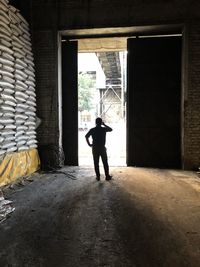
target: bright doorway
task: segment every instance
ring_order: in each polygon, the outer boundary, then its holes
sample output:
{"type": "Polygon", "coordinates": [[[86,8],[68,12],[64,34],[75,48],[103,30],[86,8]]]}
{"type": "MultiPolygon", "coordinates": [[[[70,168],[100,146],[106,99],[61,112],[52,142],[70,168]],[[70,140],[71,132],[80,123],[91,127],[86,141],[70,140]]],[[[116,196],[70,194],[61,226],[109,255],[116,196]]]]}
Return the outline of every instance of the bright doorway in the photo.
{"type": "MultiPolygon", "coordinates": [[[[106,124],[107,124],[114,129],[111,133],[107,133],[106,140],[106,144],[108,155],[109,166],[126,166],[126,56],[127,54],[124,46],[120,51],[112,50],[114,51],[108,50],[102,52],[100,49],[88,53],[87,48],[86,50],[80,49],[85,43],[82,39],[79,43],[78,64],[78,128],[79,166],[88,166],[93,164],[91,149],[87,144],[85,140],[85,135],[90,128],[95,127],[95,121],[96,117],[101,117],[106,124]]],[[[110,44],[106,39],[102,42],[104,48],[110,44]]]]}

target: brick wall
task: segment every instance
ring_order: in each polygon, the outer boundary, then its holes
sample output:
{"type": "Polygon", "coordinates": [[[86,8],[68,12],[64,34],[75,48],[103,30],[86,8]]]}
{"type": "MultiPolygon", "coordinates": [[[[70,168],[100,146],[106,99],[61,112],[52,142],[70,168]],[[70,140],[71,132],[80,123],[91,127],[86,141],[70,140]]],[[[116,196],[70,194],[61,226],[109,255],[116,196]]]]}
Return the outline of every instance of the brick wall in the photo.
{"type": "Polygon", "coordinates": [[[57,56],[55,48],[55,44],[56,40],[53,32],[49,31],[43,31],[34,33],[33,44],[34,42],[34,48],[35,64],[37,65],[36,72],[36,80],[37,86],[36,90],[37,96],[37,115],[42,119],[42,123],[38,129],[38,134],[39,140],[44,144],[54,143],[57,138],[57,133],[54,128],[57,127],[58,122],[57,105],[57,84],[56,80],[57,74],[57,56]]]}
{"type": "Polygon", "coordinates": [[[188,88],[186,88],[185,101],[184,126],[184,167],[187,169],[195,169],[200,166],[200,21],[191,21],[189,26],[188,39],[188,88]]]}
{"type": "Polygon", "coordinates": [[[37,130],[39,144],[38,147],[42,163],[53,166],[58,165],[57,158],[58,142],[59,138],[58,121],[58,98],[57,75],[57,33],[54,31],[48,30],[50,31],[40,31],[34,32],[33,37],[34,53],[36,69],[36,84],[37,106],[37,115],[42,121],[40,125],[37,130]]]}

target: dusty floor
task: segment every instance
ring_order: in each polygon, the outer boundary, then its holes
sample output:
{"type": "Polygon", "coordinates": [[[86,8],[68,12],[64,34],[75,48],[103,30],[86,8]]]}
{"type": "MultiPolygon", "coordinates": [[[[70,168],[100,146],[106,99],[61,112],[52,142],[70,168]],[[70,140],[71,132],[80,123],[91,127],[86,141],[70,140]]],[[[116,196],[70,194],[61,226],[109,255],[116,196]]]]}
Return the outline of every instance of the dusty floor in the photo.
{"type": "Polygon", "coordinates": [[[94,179],[93,168],[65,168],[61,169],[61,173],[33,175],[33,181],[26,181],[24,187],[18,184],[4,190],[5,197],[12,200],[16,209],[5,221],[0,224],[0,266],[16,267],[63,267],[67,266],[74,267],[82,266],[87,267],[105,266],[128,267],[140,266],[145,267],[179,267],[200,267],[200,178],[197,174],[190,172],[137,168],[112,168],[113,180],[108,182],[102,179],[99,183],[94,179]]]}

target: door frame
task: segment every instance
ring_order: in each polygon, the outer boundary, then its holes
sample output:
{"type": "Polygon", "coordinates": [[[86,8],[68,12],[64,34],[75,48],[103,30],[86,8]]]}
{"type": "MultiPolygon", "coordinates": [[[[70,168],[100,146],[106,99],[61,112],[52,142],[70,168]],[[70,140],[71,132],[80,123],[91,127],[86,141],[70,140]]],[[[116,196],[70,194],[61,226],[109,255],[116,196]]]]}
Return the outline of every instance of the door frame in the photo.
{"type": "MultiPolygon", "coordinates": [[[[87,29],[70,29],[58,31],[57,37],[58,43],[58,67],[57,71],[58,83],[58,116],[59,120],[58,125],[59,134],[58,137],[58,141],[60,149],[62,149],[62,138],[63,140],[62,131],[63,130],[62,123],[62,61],[62,38],[64,37],[70,40],[89,39],[97,38],[116,37],[126,37],[139,38],[163,36],[182,36],[182,56],[181,79],[181,125],[180,129],[181,141],[181,161],[182,169],[184,169],[184,115],[184,104],[188,94],[188,29],[187,24],[173,24],[167,25],[142,26],[122,27],[109,28],[87,29]]],[[[128,155],[128,151],[126,151],[126,159],[128,155]]],[[[128,134],[128,127],[126,131],[128,134]]],[[[128,104],[127,109],[128,111],[128,104]]]]}

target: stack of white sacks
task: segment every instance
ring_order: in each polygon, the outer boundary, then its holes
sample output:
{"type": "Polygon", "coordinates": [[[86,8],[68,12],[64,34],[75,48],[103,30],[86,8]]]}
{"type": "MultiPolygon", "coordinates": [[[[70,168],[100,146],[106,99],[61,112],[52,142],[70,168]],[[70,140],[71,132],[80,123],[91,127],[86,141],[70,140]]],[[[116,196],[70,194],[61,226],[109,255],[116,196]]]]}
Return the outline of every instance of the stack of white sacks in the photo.
{"type": "Polygon", "coordinates": [[[12,152],[26,150],[37,147],[36,134],[36,104],[35,83],[35,79],[33,57],[28,23],[21,15],[18,10],[9,4],[8,0],[0,0],[0,156],[12,152]]]}

